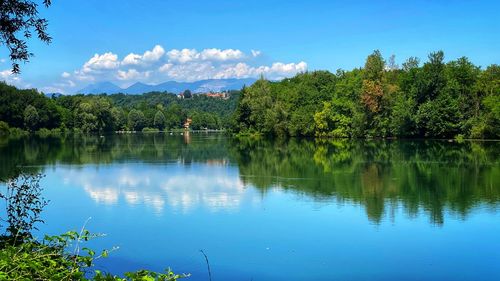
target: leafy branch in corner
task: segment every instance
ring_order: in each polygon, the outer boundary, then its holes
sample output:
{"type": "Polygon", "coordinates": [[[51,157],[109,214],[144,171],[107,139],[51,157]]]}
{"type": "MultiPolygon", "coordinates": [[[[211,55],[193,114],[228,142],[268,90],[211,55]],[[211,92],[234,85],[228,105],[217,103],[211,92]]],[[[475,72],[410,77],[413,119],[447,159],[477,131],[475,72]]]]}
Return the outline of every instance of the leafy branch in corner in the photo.
{"type": "MultiPolygon", "coordinates": [[[[33,53],[29,52],[27,42],[34,34],[43,42],[49,44],[52,39],[47,32],[48,22],[45,18],[39,17],[38,10],[38,5],[35,1],[25,0],[2,0],[0,3],[0,44],[5,46],[9,51],[12,64],[12,73],[19,74],[20,70],[19,62],[28,62],[33,53]]],[[[45,7],[51,6],[51,0],[43,0],[42,2],[45,7]]]]}

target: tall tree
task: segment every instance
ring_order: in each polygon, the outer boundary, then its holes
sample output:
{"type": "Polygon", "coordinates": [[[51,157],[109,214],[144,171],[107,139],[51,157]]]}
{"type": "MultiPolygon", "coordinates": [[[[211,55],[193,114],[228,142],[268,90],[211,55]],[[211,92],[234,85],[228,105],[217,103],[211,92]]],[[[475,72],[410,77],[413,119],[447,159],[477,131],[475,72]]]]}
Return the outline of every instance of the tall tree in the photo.
{"type": "Polygon", "coordinates": [[[184,91],[183,94],[184,98],[188,99],[192,98],[192,92],[188,89],[184,91]]]}
{"type": "Polygon", "coordinates": [[[139,131],[143,129],[144,128],[145,118],[143,112],[139,110],[133,109],[129,112],[128,117],[128,125],[129,129],[135,131],[139,131]]]}
{"type": "Polygon", "coordinates": [[[36,130],[40,121],[39,115],[37,110],[34,106],[30,105],[28,105],[24,111],[24,123],[26,128],[30,131],[32,131],[36,130]]]}
{"type": "Polygon", "coordinates": [[[155,115],[154,118],[154,127],[160,129],[158,130],[162,130],[164,129],[166,124],[166,120],[165,116],[162,111],[158,110],[155,115]]]}

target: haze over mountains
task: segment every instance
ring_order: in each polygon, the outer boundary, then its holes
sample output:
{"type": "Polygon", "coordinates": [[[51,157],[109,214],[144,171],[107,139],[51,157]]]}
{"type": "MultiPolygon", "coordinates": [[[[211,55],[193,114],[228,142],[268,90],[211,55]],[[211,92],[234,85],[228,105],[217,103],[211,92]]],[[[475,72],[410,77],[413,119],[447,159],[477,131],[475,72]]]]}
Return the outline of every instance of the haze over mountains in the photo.
{"type": "Polygon", "coordinates": [[[251,78],[247,78],[245,79],[213,79],[190,82],[182,82],[170,81],[155,85],[146,84],[138,82],[126,88],[122,88],[110,82],[102,82],[91,84],[77,92],[81,94],[103,94],[101,93],[112,94],[120,93],[129,94],[141,94],[154,91],[163,92],[180,93],[186,90],[190,90],[194,93],[200,93],[214,91],[239,90],[245,85],[248,86],[252,85],[257,79],[251,78]]]}

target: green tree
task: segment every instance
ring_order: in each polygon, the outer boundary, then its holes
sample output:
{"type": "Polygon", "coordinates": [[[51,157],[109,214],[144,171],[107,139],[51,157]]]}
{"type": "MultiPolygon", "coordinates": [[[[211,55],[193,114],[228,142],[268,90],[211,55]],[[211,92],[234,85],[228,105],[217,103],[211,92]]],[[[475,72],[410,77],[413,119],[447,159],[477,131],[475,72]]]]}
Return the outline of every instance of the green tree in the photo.
{"type": "Polygon", "coordinates": [[[0,121],[0,136],[5,136],[9,134],[10,133],[10,129],[8,124],[6,122],[2,121],[0,121]]]}
{"type": "Polygon", "coordinates": [[[435,99],[441,92],[446,85],[445,67],[444,60],[444,55],[443,51],[438,51],[436,52],[432,52],[428,57],[429,61],[424,64],[419,81],[419,87],[416,98],[419,105],[427,101],[435,99]]]}
{"type": "Polygon", "coordinates": [[[169,128],[179,128],[182,126],[182,122],[184,121],[186,117],[180,105],[176,103],[172,103],[167,109],[165,113],[166,123],[166,127],[169,128]]]}
{"type": "Polygon", "coordinates": [[[160,129],[158,130],[162,130],[164,129],[166,124],[166,120],[165,116],[162,111],[158,110],[155,115],[154,118],[154,127],[160,129]]]}
{"type": "Polygon", "coordinates": [[[443,93],[435,100],[426,102],[419,107],[416,118],[417,127],[421,129],[425,137],[430,137],[449,138],[453,137],[459,133],[459,123],[460,119],[459,112],[459,105],[457,100],[447,93],[443,93]]]}
{"type": "Polygon", "coordinates": [[[127,123],[127,119],[123,110],[123,109],[115,107],[114,106],[111,110],[112,121],[114,130],[125,130],[126,128],[127,123]]]}
{"type": "Polygon", "coordinates": [[[98,132],[109,131],[113,131],[113,118],[111,110],[111,104],[109,100],[103,97],[99,97],[94,99],[93,99],[91,103],[92,107],[92,113],[96,116],[97,128],[98,132]]]}
{"type": "Polygon", "coordinates": [[[134,131],[138,131],[142,130],[143,127],[144,129],[145,119],[143,112],[139,110],[133,109],[129,112],[128,117],[128,125],[129,129],[134,131]]]}
{"type": "Polygon", "coordinates": [[[364,68],[364,79],[374,81],[381,81],[383,77],[384,73],[385,66],[385,62],[379,50],[375,50],[372,54],[367,57],[364,68]]]}
{"type": "Polygon", "coordinates": [[[93,114],[93,110],[92,105],[88,102],[84,102],[80,103],[75,113],[76,126],[86,133],[95,132],[97,131],[99,127],[98,126],[97,117],[93,114]]]}
{"type": "Polygon", "coordinates": [[[191,91],[188,89],[184,91],[183,94],[184,98],[189,99],[193,97],[191,96],[193,96],[191,91]]]}
{"type": "Polygon", "coordinates": [[[37,109],[33,106],[32,105],[28,105],[24,111],[24,122],[25,126],[29,131],[33,131],[37,129],[40,119],[37,109]]]}
{"type": "Polygon", "coordinates": [[[364,115],[363,117],[366,128],[367,128],[366,135],[371,136],[380,136],[385,137],[389,135],[390,129],[390,112],[391,104],[393,100],[392,94],[397,91],[397,86],[389,84],[386,80],[385,69],[385,63],[380,52],[377,50],[370,55],[366,59],[364,70],[364,78],[361,91],[361,103],[364,108],[364,115]]]}

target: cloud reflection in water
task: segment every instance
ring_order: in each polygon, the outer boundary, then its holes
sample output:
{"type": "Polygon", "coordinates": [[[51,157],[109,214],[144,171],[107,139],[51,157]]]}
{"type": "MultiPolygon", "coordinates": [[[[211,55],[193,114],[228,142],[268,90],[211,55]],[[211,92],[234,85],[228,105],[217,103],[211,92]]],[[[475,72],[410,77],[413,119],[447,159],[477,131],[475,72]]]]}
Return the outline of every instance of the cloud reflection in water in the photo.
{"type": "MultiPolygon", "coordinates": [[[[172,210],[187,213],[197,208],[206,208],[212,212],[237,210],[245,198],[245,185],[240,179],[236,168],[229,166],[218,166],[198,164],[189,166],[177,165],[170,165],[164,166],[139,164],[135,165],[127,164],[126,166],[118,165],[97,168],[89,167],[78,169],[69,169],[63,172],[65,175],[64,184],[83,188],[90,198],[98,204],[109,205],[126,204],[130,206],[136,206],[143,205],[153,209],[155,214],[161,215],[166,203],[172,210]]],[[[251,202],[256,201],[248,197],[251,202]]]]}

